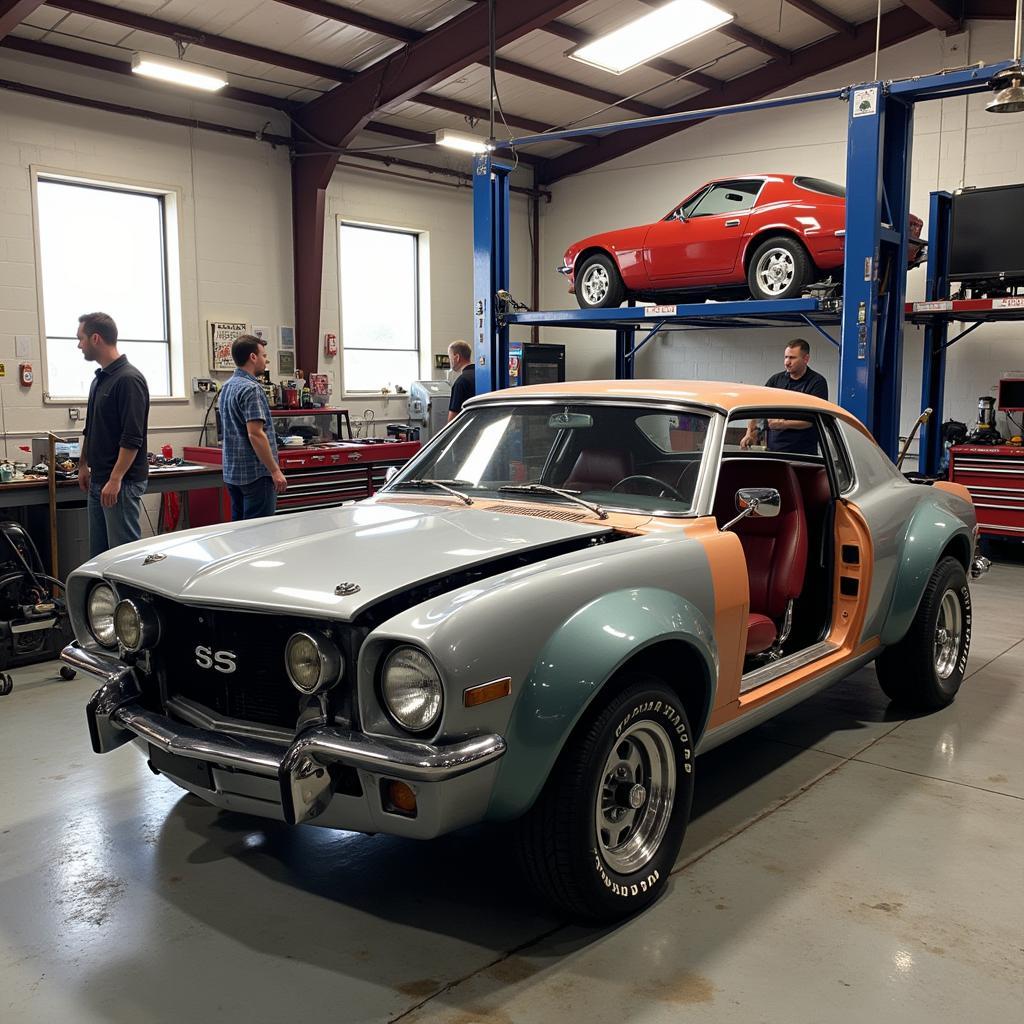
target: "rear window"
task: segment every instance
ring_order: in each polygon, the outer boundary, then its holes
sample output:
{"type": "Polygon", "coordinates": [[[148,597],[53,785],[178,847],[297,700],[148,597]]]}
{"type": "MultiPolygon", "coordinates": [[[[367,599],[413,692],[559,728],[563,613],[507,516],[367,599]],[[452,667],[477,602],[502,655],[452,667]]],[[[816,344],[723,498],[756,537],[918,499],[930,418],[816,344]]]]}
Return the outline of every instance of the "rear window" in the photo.
{"type": "Polygon", "coordinates": [[[802,188],[822,194],[836,197],[845,198],[845,187],[825,180],[816,178],[799,176],[794,178],[794,184],[802,188]]]}

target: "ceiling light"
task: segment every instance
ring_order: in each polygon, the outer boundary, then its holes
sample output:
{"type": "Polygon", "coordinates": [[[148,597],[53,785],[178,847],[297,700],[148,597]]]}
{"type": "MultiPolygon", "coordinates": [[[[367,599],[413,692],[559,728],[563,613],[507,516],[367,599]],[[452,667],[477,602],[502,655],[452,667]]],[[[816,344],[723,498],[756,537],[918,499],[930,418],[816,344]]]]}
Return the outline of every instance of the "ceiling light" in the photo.
{"type": "Polygon", "coordinates": [[[993,77],[991,84],[997,91],[994,97],[985,105],[988,112],[1003,113],[1018,113],[1024,110],[1024,71],[1021,66],[1007,68],[993,77]]]}
{"type": "Polygon", "coordinates": [[[167,58],[141,52],[137,52],[132,55],[131,66],[134,73],[147,77],[212,92],[225,87],[228,83],[227,75],[222,71],[205,67],[174,58],[167,58]]]}
{"type": "Polygon", "coordinates": [[[435,144],[469,153],[483,153],[492,150],[493,146],[483,139],[477,136],[448,129],[442,129],[435,132],[435,144]]]}
{"type": "Polygon", "coordinates": [[[732,21],[732,15],[702,0],[674,0],[622,27],[568,53],[571,58],[614,74],[620,74],[651,59],[732,21]]]}

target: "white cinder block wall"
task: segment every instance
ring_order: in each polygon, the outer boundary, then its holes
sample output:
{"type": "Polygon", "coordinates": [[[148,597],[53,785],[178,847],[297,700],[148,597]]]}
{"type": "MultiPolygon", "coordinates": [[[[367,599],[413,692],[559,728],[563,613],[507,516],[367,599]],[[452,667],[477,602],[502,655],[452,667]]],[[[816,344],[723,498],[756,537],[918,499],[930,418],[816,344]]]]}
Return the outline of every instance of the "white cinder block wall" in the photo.
{"type": "MultiPolygon", "coordinates": [[[[575,306],[555,268],[567,244],[597,231],[657,220],[694,189],[713,177],[762,171],[804,173],[844,183],[847,105],[837,100],[714,119],[554,185],[552,203],[541,206],[542,301],[546,309],[575,306]]],[[[1024,115],[990,115],[983,110],[988,94],[919,104],[915,119],[911,208],[927,222],[930,191],[967,185],[986,186],[1024,181],[1024,115]]],[[[720,379],[760,383],[782,368],[782,349],[793,331],[772,329],[659,335],[639,355],[637,376],[720,379]]],[[[944,417],[974,423],[978,395],[994,394],[997,378],[1011,371],[1024,371],[1024,333],[1018,325],[985,325],[949,351],[944,417]]],[[[1006,23],[971,22],[966,33],[949,39],[933,31],[881,53],[878,75],[885,79],[928,73],[977,61],[992,62],[1010,57],[1006,23]]],[[[544,329],[544,340],[567,343],[567,372],[576,379],[614,375],[614,339],[610,333],[544,329]]],[[[905,340],[902,423],[905,432],[920,412],[920,382],[923,330],[908,326],[905,340]]],[[[790,93],[805,93],[872,79],[873,57],[799,83],[790,93]]],[[[812,344],[812,364],[828,378],[832,398],[838,391],[838,351],[810,328],[798,332],[812,344]]],[[[923,298],[925,271],[922,266],[908,276],[909,299],[923,298]]]]}

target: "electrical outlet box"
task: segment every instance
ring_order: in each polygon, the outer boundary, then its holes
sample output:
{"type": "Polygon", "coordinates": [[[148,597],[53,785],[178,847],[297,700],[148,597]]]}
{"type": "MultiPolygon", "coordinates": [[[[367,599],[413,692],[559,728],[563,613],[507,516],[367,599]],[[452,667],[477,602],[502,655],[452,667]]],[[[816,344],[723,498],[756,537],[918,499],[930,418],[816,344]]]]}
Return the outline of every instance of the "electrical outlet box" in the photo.
{"type": "Polygon", "coordinates": [[[192,377],[192,391],[194,394],[211,393],[218,391],[218,385],[215,380],[207,378],[192,377]]]}
{"type": "Polygon", "coordinates": [[[81,417],[81,410],[76,407],[69,407],[68,411],[69,419],[73,421],[78,421],[81,417]]]}

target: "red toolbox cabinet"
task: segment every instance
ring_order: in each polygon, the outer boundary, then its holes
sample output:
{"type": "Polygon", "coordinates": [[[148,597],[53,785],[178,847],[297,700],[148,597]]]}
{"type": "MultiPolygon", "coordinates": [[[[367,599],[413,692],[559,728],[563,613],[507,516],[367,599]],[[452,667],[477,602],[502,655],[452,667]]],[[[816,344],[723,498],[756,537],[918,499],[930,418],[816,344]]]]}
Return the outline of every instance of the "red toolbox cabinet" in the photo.
{"type": "Polygon", "coordinates": [[[1024,538],[1024,447],[1003,445],[985,446],[967,444],[950,447],[949,479],[966,487],[974,500],[980,532],[986,535],[1024,538]]]}

